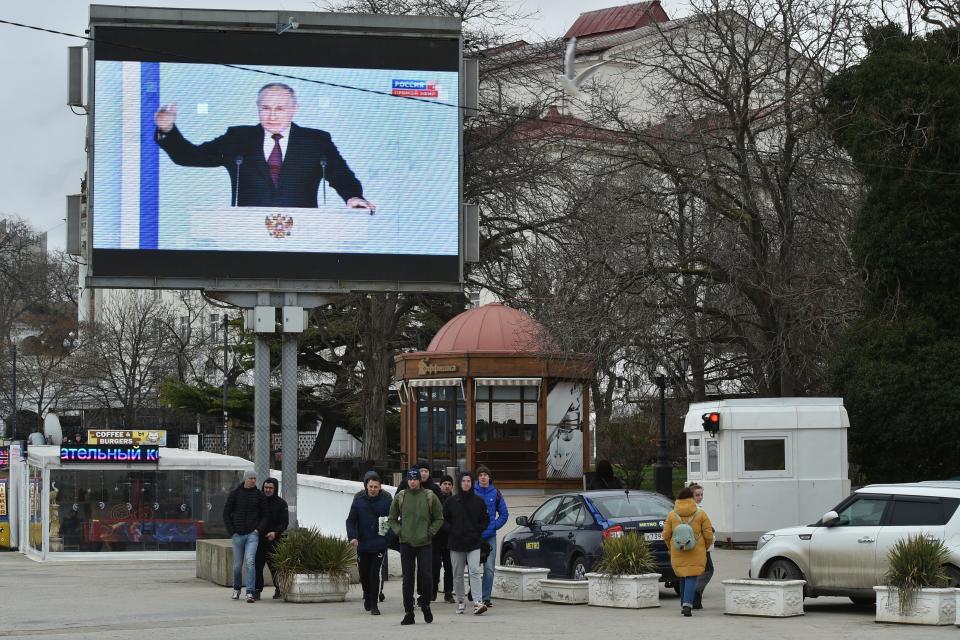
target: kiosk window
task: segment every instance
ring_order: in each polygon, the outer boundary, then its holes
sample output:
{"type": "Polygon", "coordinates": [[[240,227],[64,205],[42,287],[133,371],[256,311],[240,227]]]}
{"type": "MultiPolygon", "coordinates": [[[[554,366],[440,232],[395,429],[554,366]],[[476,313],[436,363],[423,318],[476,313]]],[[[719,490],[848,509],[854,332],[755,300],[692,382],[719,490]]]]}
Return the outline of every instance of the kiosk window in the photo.
{"type": "Polygon", "coordinates": [[[744,471],[786,471],[786,441],[782,438],[775,439],[743,439],[744,471]]]}

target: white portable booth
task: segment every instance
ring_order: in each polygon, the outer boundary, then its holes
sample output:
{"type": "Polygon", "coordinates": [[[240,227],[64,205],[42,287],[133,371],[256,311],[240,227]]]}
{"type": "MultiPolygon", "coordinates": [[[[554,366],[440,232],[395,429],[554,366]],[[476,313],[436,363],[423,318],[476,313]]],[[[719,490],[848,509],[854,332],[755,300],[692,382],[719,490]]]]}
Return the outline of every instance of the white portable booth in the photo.
{"type": "Polygon", "coordinates": [[[696,482],[704,487],[703,507],[714,524],[717,544],[755,542],[766,530],[811,523],[850,494],[847,451],[848,417],[841,398],[759,398],[724,400],[691,404],[684,422],[688,482],[696,482]],[[704,431],[704,414],[719,413],[719,429],[715,437],[704,431]]]}

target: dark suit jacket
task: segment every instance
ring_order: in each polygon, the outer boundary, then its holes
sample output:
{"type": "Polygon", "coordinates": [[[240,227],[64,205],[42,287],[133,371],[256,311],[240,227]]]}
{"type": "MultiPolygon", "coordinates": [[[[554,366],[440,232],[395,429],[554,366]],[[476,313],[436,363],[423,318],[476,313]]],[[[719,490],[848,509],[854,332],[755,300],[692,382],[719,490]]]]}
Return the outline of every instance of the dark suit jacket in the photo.
{"type": "Polygon", "coordinates": [[[273,184],[263,151],[264,130],[261,125],[231,127],[221,136],[197,146],[189,142],[176,127],[166,134],[156,130],[156,141],[174,163],[182,166],[205,167],[223,166],[230,174],[231,184],[230,204],[234,203],[235,193],[238,206],[252,206],[314,208],[318,207],[317,192],[324,174],[329,184],[345,202],[352,197],[363,197],[362,186],[342,157],[327,132],[292,124],[288,143],[277,186],[273,184]]]}

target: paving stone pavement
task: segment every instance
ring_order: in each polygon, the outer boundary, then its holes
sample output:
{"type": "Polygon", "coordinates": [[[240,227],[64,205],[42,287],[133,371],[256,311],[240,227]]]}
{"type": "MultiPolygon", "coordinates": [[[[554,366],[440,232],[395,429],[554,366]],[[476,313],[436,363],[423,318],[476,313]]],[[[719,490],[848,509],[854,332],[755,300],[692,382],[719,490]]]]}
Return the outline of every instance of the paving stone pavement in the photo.
{"type": "Polygon", "coordinates": [[[872,611],[858,608],[841,598],[807,599],[805,616],[787,619],[748,618],[723,615],[722,578],[745,577],[751,551],[715,551],[717,574],[705,598],[705,608],[688,619],[680,616],[678,599],[670,592],[661,589],[661,608],[636,611],[496,600],[494,608],[483,616],[456,615],[454,605],[433,603],[435,622],[427,626],[418,612],[416,626],[401,627],[402,610],[399,579],[388,581],[380,618],[364,613],[358,587],[354,587],[343,604],[292,604],[267,599],[255,604],[230,601],[230,589],[196,579],[194,563],[181,561],[135,562],[34,562],[15,552],[0,553],[0,638],[143,640],[157,638],[196,638],[207,640],[310,638],[352,639],[415,638],[419,640],[491,637],[501,640],[517,638],[591,639],[598,637],[657,638],[685,636],[715,640],[745,640],[753,638],[807,639],[813,637],[889,639],[957,638],[958,627],[914,627],[875,624],[872,611]]]}

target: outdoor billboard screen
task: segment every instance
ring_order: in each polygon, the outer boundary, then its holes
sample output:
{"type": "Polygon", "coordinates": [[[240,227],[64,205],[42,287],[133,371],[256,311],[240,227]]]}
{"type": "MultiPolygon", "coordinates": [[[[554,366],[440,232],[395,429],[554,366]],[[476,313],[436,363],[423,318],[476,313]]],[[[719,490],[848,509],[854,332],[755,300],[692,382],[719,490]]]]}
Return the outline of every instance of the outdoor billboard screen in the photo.
{"type": "Polygon", "coordinates": [[[459,38],[393,36],[220,31],[102,26],[95,28],[93,113],[92,270],[95,277],[182,278],[458,282],[460,277],[460,195],[459,38]]]}

